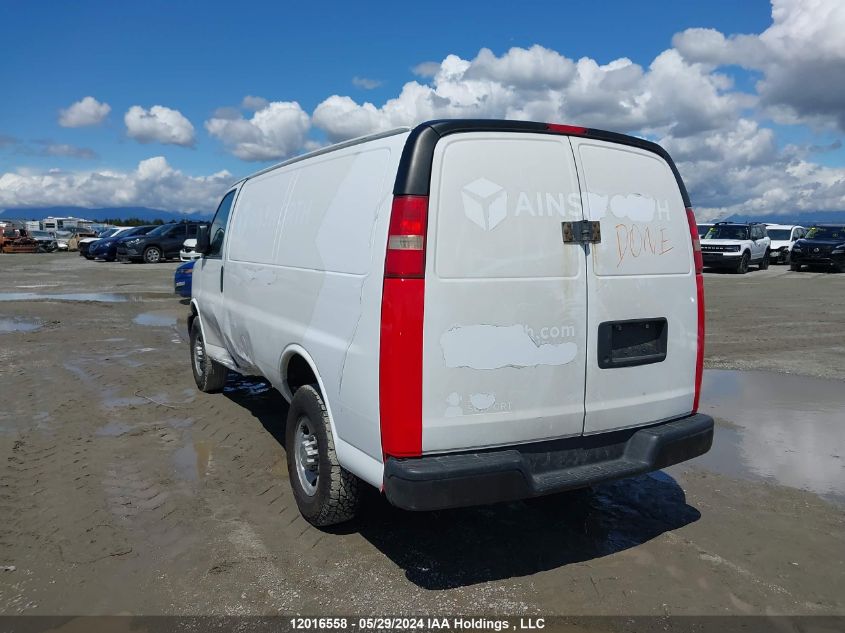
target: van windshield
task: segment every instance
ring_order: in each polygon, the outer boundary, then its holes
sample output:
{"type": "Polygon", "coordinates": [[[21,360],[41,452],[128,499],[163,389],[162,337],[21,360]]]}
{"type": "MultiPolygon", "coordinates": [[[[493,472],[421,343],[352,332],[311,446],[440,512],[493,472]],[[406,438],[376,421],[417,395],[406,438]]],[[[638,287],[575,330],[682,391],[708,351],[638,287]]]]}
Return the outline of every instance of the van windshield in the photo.
{"type": "Polygon", "coordinates": [[[710,228],[704,238],[705,239],[739,240],[745,240],[749,239],[749,229],[747,226],[725,225],[718,225],[710,228]]]}

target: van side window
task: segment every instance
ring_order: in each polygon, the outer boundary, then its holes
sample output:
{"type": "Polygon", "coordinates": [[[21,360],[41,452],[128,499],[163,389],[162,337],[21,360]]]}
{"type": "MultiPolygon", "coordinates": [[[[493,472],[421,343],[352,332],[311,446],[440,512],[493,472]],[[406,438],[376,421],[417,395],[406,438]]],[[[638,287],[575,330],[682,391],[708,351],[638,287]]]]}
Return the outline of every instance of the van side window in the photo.
{"type": "Polygon", "coordinates": [[[189,239],[192,238],[196,238],[197,234],[197,226],[199,225],[193,224],[189,224],[187,227],[187,235],[189,239]]]}
{"type": "Polygon", "coordinates": [[[221,202],[217,210],[211,225],[210,232],[210,241],[211,249],[208,257],[217,258],[221,257],[227,223],[234,198],[235,190],[228,192],[221,202]]]}

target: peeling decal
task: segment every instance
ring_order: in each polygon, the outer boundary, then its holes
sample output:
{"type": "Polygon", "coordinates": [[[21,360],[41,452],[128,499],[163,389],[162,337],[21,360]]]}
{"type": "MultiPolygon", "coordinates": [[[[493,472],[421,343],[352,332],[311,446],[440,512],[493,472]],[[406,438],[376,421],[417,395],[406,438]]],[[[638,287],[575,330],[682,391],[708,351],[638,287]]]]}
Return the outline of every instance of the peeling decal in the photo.
{"type": "Polygon", "coordinates": [[[492,407],[496,400],[495,395],[486,393],[475,393],[470,395],[470,404],[476,409],[480,411],[484,411],[492,407]]]}
{"type": "Polygon", "coordinates": [[[525,325],[516,324],[507,326],[487,325],[456,326],[443,333],[440,340],[446,366],[451,368],[496,369],[507,367],[558,366],[568,364],[576,358],[578,351],[577,345],[572,342],[540,344],[533,339],[525,325]]]}
{"type": "Polygon", "coordinates": [[[461,406],[462,397],[458,393],[452,392],[447,396],[446,401],[448,405],[444,413],[444,417],[457,417],[463,415],[463,410],[461,406]]]}

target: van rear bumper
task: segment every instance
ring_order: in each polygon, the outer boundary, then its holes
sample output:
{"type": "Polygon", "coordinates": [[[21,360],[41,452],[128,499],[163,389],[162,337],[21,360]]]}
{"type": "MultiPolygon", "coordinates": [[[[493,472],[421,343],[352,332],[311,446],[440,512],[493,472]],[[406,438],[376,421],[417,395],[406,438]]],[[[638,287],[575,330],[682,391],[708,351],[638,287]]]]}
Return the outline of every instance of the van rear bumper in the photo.
{"type": "Polygon", "coordinates": [[[702,414],[695,414],[687,417],[643,428],[474,452],[400,459],[389,457],[385,465],[384,478],[384,493],[393,505],[408,510],[435,510],[517,500],[580,488],[599,483],[654,471],[705,454],[711,447],[714,429],[713,417],[702,414]]]}

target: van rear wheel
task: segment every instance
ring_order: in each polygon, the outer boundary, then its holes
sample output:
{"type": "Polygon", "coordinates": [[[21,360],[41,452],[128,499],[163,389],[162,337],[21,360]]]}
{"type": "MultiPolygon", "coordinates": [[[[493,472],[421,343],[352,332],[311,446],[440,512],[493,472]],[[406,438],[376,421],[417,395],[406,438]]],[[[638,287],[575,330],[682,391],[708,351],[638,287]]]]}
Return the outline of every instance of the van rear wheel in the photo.
{"type": "Polygon", "coordinates": [[[285,442],[289,479],[298,508],[305,519],[314,526],[327,526],[350,520],[357,514],[360,498],[360,482],[357,477],[343,468],[339,463],[335,450],[329,417],[322,397],[314,385],[306,385],[299,388],[291,401],[286,424],[285,442]]]}
{"type": "Polygon", "coordinates": [[[190,329],[190,350],[192,370],[197,388],[204,393],[213,393],[222,391],[228,374],[228,369],[210,358],[207,353],[200,325],[196,318],[190,329]]]}

